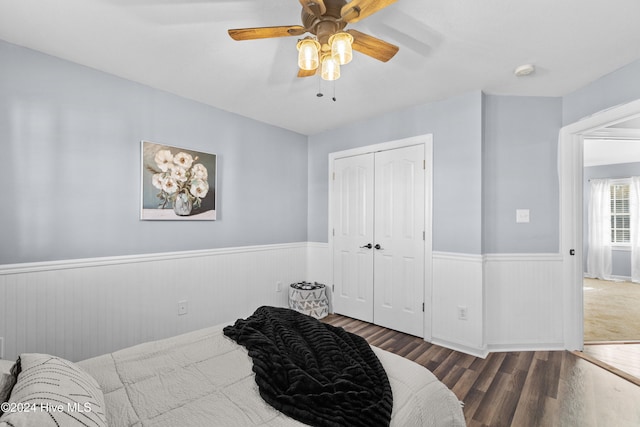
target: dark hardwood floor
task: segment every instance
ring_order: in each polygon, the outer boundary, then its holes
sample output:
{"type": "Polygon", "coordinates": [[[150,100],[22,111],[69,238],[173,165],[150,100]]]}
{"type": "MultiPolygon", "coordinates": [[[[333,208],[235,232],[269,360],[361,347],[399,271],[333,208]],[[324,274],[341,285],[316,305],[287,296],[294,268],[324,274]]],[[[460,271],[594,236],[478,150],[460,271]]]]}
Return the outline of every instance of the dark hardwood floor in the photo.
{"type": "Polygon", "coordinates": [[[585,427],[592,426],[640,426],[640,387],[567,351],[516,352],[492,353],[485,359],[475,357],[427,343],[423,339],[343,316],[332,314],[322,320],[364,337],[371,344],[409,359],[428,368],[464,402],[464,413],[468,426],[512,426],[516,427],[539,426],[585,427]]]}

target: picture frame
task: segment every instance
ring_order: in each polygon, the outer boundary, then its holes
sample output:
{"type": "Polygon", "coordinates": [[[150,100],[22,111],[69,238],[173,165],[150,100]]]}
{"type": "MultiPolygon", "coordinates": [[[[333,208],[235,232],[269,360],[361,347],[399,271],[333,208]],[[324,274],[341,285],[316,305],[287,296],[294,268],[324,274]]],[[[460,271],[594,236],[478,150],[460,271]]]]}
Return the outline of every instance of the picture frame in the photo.
{"type": "Polygon", "coordinates": [[[217,182],[217,155],[143,140],[141,144],[141,199],[140,220],[216,220],[217,215],[216,204],[217,182]]]}

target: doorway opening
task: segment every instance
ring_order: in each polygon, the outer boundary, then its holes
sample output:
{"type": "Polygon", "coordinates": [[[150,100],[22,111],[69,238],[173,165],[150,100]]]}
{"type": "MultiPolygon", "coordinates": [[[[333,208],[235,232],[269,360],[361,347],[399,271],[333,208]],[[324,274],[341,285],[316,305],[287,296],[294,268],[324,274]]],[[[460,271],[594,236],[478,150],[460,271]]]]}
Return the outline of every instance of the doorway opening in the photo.
{"type": "Polygon", "coordinates": [[[639,196],[631,183],[631,177],[640,176],[640,118],[633,118],[607,126],[585,135],[583,144],[584,232],[584,276],[583,287],[584,315],[584,354],[640,379],[640,293],[640,283],[632,282],[632,254],[637,258],[637,249],[632,250],[632,231],[640,222],[631,208],[631,201],[639,196]],[[608,232],[601,242],[597,237],[598,231],[608,232]],[[606,220],[606,230],[599,230],[598,225],[606,220]],[[598,199],[606,206],[598,206],[598,199]],[[602,212],[605,216],[600,218],[597,212],[602,212]]]}
{"type": "MultiPolygon", "coordinates": [[[[621,335],[596,335],[603,332],[594,331],[592,323],[602,323],[591,313],[593,300],[602,303],[612,303],[614,298],[614,282],[592,281],[584,278],[587,271],[586,262],[588,253],[588,210],[585,204],[589,199],[590,179],[600,179],[593,174],[604,171],[611,178],[627,178],[621,175],[640,175],[640,156],[635,170],[613,173],[611,168],[592,169],[583,162],[591,157],[589,145],[595,140],[608,140],[605,154],[616,155],[614,144],[628,144],[630,139],[640,137],[640,100],[599,113],[561,129],[559,152],[562,238],[561,246],[565,262],[565,294],[566,300],[565,334],[567,348],[581,351],[587,359],[635,382],[640,384],[640,343],[630,333],[630,338],[620,340],[621,335]]],[[[619,274],[612,273],[610,279],[625,279],[628,270],[618,270],[619,274]]],[[[622,249],[620,256],[614,258],[618,264],[625,253],[622,249]]],[[[604,309],[600,314],[605,317],[613,311],[604,309]]],[[[634,148],[640,152],[640,141],[634,148]]],[[[633,168],[633,161],[627,167],[633,168]]],[[[633,160],[629,156],[624,161],[633,160]]],[[[628,260],[630,255],[628,250],[626,256],[628,260]]],[[[640,284],[632,285],[640,288],[640,284]]]]}

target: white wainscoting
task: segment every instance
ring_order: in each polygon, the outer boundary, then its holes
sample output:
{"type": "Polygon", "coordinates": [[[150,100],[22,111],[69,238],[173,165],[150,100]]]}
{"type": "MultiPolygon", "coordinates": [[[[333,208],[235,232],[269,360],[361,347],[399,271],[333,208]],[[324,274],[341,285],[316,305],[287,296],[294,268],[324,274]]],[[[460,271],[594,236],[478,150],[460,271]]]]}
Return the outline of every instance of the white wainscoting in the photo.
{"type": "MultiPolygon", "coordinates": [[[[143,255],[0,266],[0,337],[4,337],[4,359],[15,359],[21,352],[39,352],[55,354],[73,360],[79,360],[149,340],[158,339],[247,316],[261,305],[287,306],[288,284],[302,280],[317,281],[331,286],[331,255],[328,243],[300,243],[143,255]],[[188,300],[188,314],[183,316],[176,314],[180,300],[188,300]],[[278,282],[283,286],[277,291],[278,282]]],[[[564,349],[562,306],[562,257],[557,254],[540,254],[476,255],[434,252],[432,266],[433,285],[431,310],[432,342],[482,357],[489,351],[564,349]],[[458,319],[458,306],[466,307],[467,320],[458,319]]]]}
{"type": "Polygon", "coordinates": [[[4,359],[15,359],[21,352],[39,352],[53,354],[73,360],[80,360],[145,341],[158,339],[247,316],[261,305],[287,306],[288,284],[305,279],[307,271],[307,242],[301,243],[232,248],[174,253],[129,256],[0,266],[0,337],[4,337],[4,359]],[[178,317],[178,303],[182,300],[188,300],[188,313],[178,317]],[[281,292],[277,291],[277,282],[282,283],[281,292]]]}
{"type": "Polygon", "coordinates": [[[562,255],[557,254],[493,254],[484,256],[485,262],[484,269],[486,340],[489,351],[530,350],[551,350],[564,348],[563,321],[562,255]]]}
{"type": "Polygon", "coordinates": [[[483,256],[479,255],[439,252],[433,251],[432,329],[432,342],[452,349],[483,357],[487,354],[484,341],[483,276],[483,256]],[[459,319],[459,306],[466,309],[467,320],[459,319]]]}
{"type": "Polygon", "coordinates": [[[307,265],[308,269],[307,276],[307,281],[322,283],[331,286],[333,281],[332,274],[332,256],[329,245],[328,243],[313,242],[309,242],[308,245],[307,265]]]}
{"type": "Polygon", "coordinates": [[[329,312],[333,314],[332,286],[333,282],[332,261],[332,256],[329,244],[327,243],[315,242],[308,242],[307,263],[307,276],[306,280],[310,282],[318,282],[327,285],[327,293],[329,300],[329,312]]]}

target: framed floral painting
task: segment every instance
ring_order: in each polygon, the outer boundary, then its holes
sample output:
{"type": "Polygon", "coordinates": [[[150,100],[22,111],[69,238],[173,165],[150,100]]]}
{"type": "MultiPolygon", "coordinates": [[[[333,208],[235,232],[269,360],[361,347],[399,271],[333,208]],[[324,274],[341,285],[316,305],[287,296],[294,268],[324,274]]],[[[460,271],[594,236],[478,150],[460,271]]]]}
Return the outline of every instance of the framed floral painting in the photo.
{"type": "Polygon", "coordinates": [[[142,141],[141,146],[142,171],[141,175],[142,187],[141,220],[216,220],[216,187],[217,155],[159,144],[146,141],[142,141]]]}

